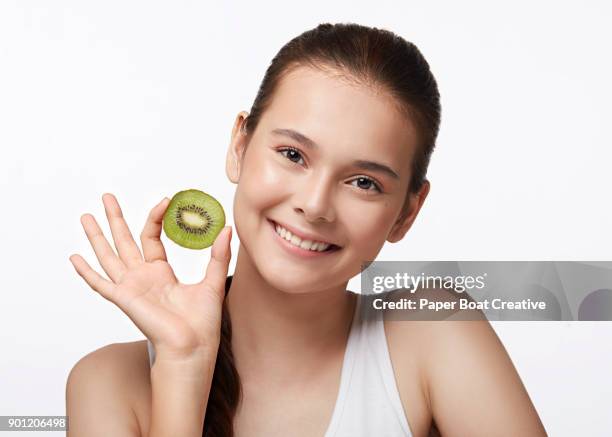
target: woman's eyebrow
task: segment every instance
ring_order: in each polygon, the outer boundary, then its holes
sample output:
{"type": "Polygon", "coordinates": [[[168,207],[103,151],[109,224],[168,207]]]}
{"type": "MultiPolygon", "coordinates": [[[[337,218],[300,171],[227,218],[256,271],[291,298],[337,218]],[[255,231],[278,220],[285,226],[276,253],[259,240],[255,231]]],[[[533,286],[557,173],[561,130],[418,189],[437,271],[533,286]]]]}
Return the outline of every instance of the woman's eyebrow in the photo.
{"type": "Polygon", "coordinates": [[[306,136],[294,130],[290,129],[284,129],[278,128],[271,131],[275,134],[289,137],[298,142],[309,148],[315,149],[319,147],[318,144],[306,136]]]}
{"type": "MultiPolygon", "coordinates": [[[[386,174],[394,179],[400,180],[398,174],[387,165],[372,161],[362,160],[355,160],[351,164],[358,168],[366,170],[375,171],[386,174]]],[[[270,132],[274,134],[289,137],[308,148],[315,149],[319,147],[318,144],[311,139],[297,131],[290,129],[277,128],[270,132]]]]}

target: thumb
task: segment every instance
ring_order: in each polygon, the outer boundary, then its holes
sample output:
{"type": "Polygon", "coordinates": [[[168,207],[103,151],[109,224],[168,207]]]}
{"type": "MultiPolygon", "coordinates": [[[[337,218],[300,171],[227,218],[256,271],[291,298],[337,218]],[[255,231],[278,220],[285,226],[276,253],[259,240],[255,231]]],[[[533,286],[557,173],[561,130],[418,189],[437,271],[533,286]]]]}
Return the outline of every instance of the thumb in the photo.
{"type": "Polygon", "coordinates": [[[207,267],[205,276],[201,283],[206,285],[212,288],[222,296],[224,295],[225,285],[229,264],[231,257],[231,243],[232,230],[231,226],[225,226],[218,235],[212,247],[211,258],[207,267]]]}

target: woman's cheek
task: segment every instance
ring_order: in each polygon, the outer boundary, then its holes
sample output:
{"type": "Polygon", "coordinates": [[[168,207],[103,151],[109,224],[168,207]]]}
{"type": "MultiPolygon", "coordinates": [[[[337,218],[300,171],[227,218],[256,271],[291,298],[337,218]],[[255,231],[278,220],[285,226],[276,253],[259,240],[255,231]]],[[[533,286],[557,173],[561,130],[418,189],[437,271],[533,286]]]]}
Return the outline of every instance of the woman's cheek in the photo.
{"type": "Polygon", "coordinates": [[[234,200],[234,210],[242,221],[246,224],[248,221],[250,227],[257,226],[257,222],[262,214],[266,214],[267,210],[272,208],[284,199],[284,194],[291,186],[291,182],[287,180],[287,175],[278,168],[278,163],[270,162],[268,158],[257,156],[253,156],[254,159],[247,160],[242,172],[237,188],[234,200]]]}
{"type": "Polygon", "coordinates": [[[282,183],[286,183],[288,178],[289,173],[280,168],[278,163],[277,163],[272,160],[267,160],[261,167],[256,176],[261,182],[262,186],[269,188],[278,188],[282,183]]]}
{"type": "Polygon", "coordinates": [[[378,253],[384,243],[386,235],[381,234],[380,229],[386,226],[386,221],[389,218],[379,210],[373,203],[369,204],[360,201],[360,206],[359,211],[351,211],[344,222],[350,227],[351,240],[362,256],[371,256],[378,253]]]}

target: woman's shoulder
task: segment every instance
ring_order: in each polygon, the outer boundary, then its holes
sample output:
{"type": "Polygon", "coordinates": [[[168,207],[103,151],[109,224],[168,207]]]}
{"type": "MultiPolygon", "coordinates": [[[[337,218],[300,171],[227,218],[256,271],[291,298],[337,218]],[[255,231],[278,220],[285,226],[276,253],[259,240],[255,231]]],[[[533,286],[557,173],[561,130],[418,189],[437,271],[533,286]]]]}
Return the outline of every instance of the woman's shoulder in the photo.
{"type": "Polygon", "coordinates": [[[71,430],[79,434],[78,429],[89,435],[98,435],[106,425],[110,427],[104,430],[109,433],[113,430],[124,430],[119,435],[124,435],[126,428],[131,431],[129,435],[141,435],[143,414],[146,414],[146,400],[150,395],[150,373],[146,340],[109,344],[88,353],[78,360],[69,373],[66,386],[66,409],[71,418],[71,430]],[[114,423],[105,425],[100,423],[99,418],[112,415],[114,423]],[[95,428],[97,433],[92,434],[95,428]]]}
{"type": "MultiPolygon", "coordinates": [[[[483,428],[477,432],[490,436],[490,430],[506,428],[514,430],[518,425],[512,423],[512,415],[499,413],[510,408],[524,423],[533,423],[533,429],[541,427],[527,393],[508,354],[491,325],[482,312],[475,310],[454,310],[446,313],[442,316],[414,317],[414,320],[386,317],[384,323],[385,333],[398,387],[404,408],[408,417],[415,408],[420,412],[413,415],[423,418],[437,416],[441,422],[437,424],[441,430],[460,429],[467,423],[481,423],[483,428]],[[466,402],[466,395],[473,399],[487,400],[487,402],[466,402]],[[419,387],[417,395],[415,385],[419,387]]],[[[428,300],[447,301],[456,299],[456,295],[445,290],[427,291],[423,292],[428,300]]],[[[474,431],[466,428],[465,433],[475,436],[474,431]]],[[[396,298],[407,297],[401,293],[396,298]]],[[[427,435],[415,432],[414,435],[427,435]]]]}
{"type": "MultiPolygon", "coordinates": [[[[397,364],[398,374],[410,368],[414,373],[412,377],[417,376],[425,396],[430,397],[429,385],[432,374],[432,365],[441,358],[440,354],[445,354],[456,345],[458,340],[477,342],[485,342],[495,336],[494,332],[483,313],[478,310],[433,310],[425,308],[421,310],[388,310],[384,312],[384,327],[390,353],[397,364]]],[[[408,298],[417,302],[424,299],[432,303],[454,302],[458,299],[457,295],[446,290],[419,290],[415,292],[397,290],[384,300],[399,302],[403,299],[408,298]]],[[[452,366],[444,366],[447,368],[452,370],[452,366]]],[[[414,379],[409,383],[414,386],[414,379]]]]}
{"type": "MultiPolygon", "coordinates": [[[[384,314],[384,326],[390,352],[403,364],[398,366],[400,370],[409,364],[411,368],[418,369],[420,380],[426,392],[432,375],[432,365],[439,361],[442,357],[447,358],[450,351],[454,354],[461,353],[456,347],[460,344],[469,345],[473,348],[480,348],[497,349],[497,352],[506,352],[502,349],[494,331],[483,312],[479,310],[465,310],[457,309],[459,305],[453,305],[451,309],[432,310],[431,307],[408,312],[400,310],[392,311],[387,310],[384,314]]],[[[405,298],[409,298],[418,302],[422,299],[427,299],[428,303],[439,304],[458,301],[457,294],[444,290],[420,290],[415,293],[401,290],[397,290],[387,301],[394,301],[398,302],[405,298]]],[[[444,367],[452,372],[453,366],[444,367]]]]}
{"type": "Polygon", "coordinates": [[[78,360],[71,371],[71,375],[75,373],[89,373],[94,372],[100,376],[109,377],[113,380],[132,380],[144,369],[148,375],[148,362],[147,340],[140,340],[138,341],[109,344],[92,351],[88,353],[78,360]]]}

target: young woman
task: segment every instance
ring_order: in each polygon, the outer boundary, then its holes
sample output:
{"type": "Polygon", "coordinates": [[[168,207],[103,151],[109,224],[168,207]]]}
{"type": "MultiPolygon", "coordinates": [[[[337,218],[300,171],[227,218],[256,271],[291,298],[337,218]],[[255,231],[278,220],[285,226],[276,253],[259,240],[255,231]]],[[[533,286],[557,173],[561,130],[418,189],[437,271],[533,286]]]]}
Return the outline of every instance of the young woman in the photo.
{"type": "Polygon", "coordinates": [[[373,308],[368,298],[345,290],[349,279],[359,273],[363,262],[375,259],[385,242],[400,242],[414,221],[430,189],[425,174],[441,121],[438,87],[425,59],[414,45],[388,31],[351,24],[323,24],[291,40],[276,55],[266,73],[250,113],[240,112],[235,120],[226,165],[226,174],[237,187],[234,202],[234,222],[240,241],[234,275],[227,278],[231,232],[227,226],[216,239],[204,280],[197,284],[181,285],[173,274],[160,239],[162,217],[169,201],[165,199],[152,209],[141,235],[142,253],[132,237],[114,195],[102,196],[117,253],[108,242],[91,214],[81,216],[85,232],[108,279],[95,272],[79,254],[69,257],[78,273],[96,291],[124,311],[149,340],[109,345],[84,356],[73,368],[67,382],[67,410],[70,436],[323,436],[327,437],[394,436],[542,436],[546,433],[506,351],[486,321],[389,321],[373,308]]]}

